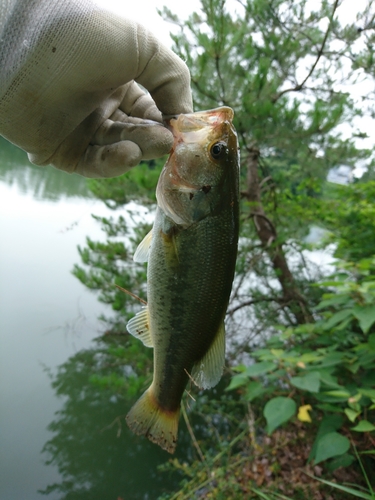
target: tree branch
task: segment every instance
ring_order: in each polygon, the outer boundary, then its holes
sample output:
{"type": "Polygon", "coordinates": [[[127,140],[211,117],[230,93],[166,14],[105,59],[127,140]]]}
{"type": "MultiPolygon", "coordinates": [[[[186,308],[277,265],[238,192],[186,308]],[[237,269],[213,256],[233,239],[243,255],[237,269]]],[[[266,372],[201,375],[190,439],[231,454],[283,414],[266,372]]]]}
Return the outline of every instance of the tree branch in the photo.
{"type": "Polygon", "coordinates": [[[192,78],[191,82],[197,89],[201,94],[215,102],[217,102],[217,95],[212,94],[208,92],[200,86],[199,82],[197,80],[193,80],[192,78]]]}
{"type": "Polygon", "coordinates": [[[249,306],[263,302],[275,302],[279,304],[280,304],[281,300],[279,298],[271,297],[261,297],[263,298],[249,300],[242,303],[236,306],[235,306],[227,311],[227,315],[232,315],[237,311],[245,307],[249,306]]]}
{"type": "Polygon", "coordinates": [[[320,48],[318,52],[317,57],[315,61],[310,70],[302,82],[302,83],[298,84],[293,87],[285,89],[277,94],[272,100],[273,104],[283,95],[290,92],[296,92],[301,91],[307,81],[312,75],[320,59],[323,54],[324,50],[328,37],[331,28],[332,20],[339,3],[339,0],[335,0],[335,3],[333,7],[332,13],[330,17],[329,24],[325,34],[320,48]]]}
{"type": "Polygon", "coordinates": [[[308,307],[307,301],[298,288],[289,267],[282,244],[277,241],[277,229],[267,216],[264,211],[261,199],[260,181],[258,172],[260,152],[258,148],[254,147],[252,149],[248,148],[249,154],[247,169],[247,198],[251,205],[251,211],[249,216],[253,217],[257,234],[272,263],[277,278],[281,286],[283,295],[279,303],[287,305],[294,316],[298,324],[304,324],[310,322],[315,322],[313,316],[308,307]]]}
{"type": "Polygon", "coordinates": [[[225,93],[225,89],[223,77],[222,78],[220,67],[220,56],[216,55],[215,57],[215,61],[216,69],[222,93],[221,100],[224,105],[226,102],[225,93]]]}

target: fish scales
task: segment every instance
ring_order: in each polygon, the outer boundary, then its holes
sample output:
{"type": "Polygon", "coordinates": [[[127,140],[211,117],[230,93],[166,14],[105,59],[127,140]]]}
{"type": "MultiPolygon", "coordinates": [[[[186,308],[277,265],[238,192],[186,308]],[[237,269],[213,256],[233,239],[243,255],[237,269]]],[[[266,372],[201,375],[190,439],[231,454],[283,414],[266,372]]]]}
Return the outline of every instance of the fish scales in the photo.
{"type": "Polygon", "coordinates": [[[239,217],[239,198],[238,179],[239,165],[237,137],[232,124],[233,112],[230,108],[224,107],[209,111],[180,116],[170,122],[175,139],[174,147],[159,179],[157,190],[158,207],[152,233],[148,235],[138,248],[134,259],[138,261],[148,260],[147,281],[148,307],[129,322],[128,331],[143,341],[145,345],[154,346],[154,374],[152,384],[130,411],[127,417],[128,424],[135,433],[144,435],[173,454],[176,444],[181,399],[189,378],[201,388],[213,387],[219,380],[223,370],[225,355],[225,338],[224,319],[233,281],[237,250],[239,217]]]}
{"type": "MultiPolygon", "coordinates": [[[[225,226],[232,224],[231,213],[223,213],[221,217],[205,219],[178,234],[178,247],[176,256],[172,239],[168,241],[161,234],[154,235],[155,252],[159,257],[149,262],[149,283],[155,282],[157,286],[150,286],[149,299],[150,323],[151,331],[163,332],[156,338],[160,349],[155,349],[154,366],[154,384],[159,393],[158,398],[160,405],[167,410],[177,409],[193,366],[202,358],[209,348],[224,319],[223,301],[227,303],[230,295],[236,251],[236,240],[228,235],[225,226]],[[169,305],[169,310],[166,310],[165,296],[176,297],[169,305]],[[175,267],[174,272],[170,272],[171,266],[175,267]],[[178,261],[185,263],[180,266],[178,261]],[[177,378],[175,372],[180,373],[177,378]]],[[[159,209],[155,224],[155,230],[163,223],[165,217],[159,209]]]]}

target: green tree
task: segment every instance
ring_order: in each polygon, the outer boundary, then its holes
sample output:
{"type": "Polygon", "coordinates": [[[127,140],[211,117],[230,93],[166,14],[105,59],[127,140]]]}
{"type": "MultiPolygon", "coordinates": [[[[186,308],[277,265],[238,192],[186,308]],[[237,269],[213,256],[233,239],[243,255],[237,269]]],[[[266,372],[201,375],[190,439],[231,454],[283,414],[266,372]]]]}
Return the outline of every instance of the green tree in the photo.
{"type": "Polygon", "coordinates": [[[344,140],[337,127],[361,114],[349,92],[342,90],[343,84],[356,79],[355,69],[346,72],[345,57],[349,55],[354,33],[360,36],[353,27],[346,28],[347,40],[343,40],[342,31],[337,17],[338,1],[309,4],[303,0],[251,0],[239,2],[220,0],[202,0],[202,12],[191,16],[186,22],[180,22],[167,8],[163,11],[165,18],[181,25],[181,32],[174,37],[175,49],[187,63],[191,71],[195,105],[199,110],[226,104],[235,110],[235,121],[241,147],[243,213],[242,234],[250,244],[242,246],[239,260],[242,283],[249,282],[254,274],[262,281],[267,276],[267,292],[262,294],[258,287],[240,287],[235,298],[240,302],[237,306],[249,307],[263,298],[274,319],[277,310],[283,313],[285,322],[301,324],[312,321],[311,306],[318,298],[309,292],[308,283],[291,264],[288,256],[296,246],[303,248],[302,238],[306,235],[310,224],[320,220],[320,206],[329,170],[343,163],[354,168],[359,160],[370,157],[370,152],[356,149],[354,138],[344,140]],[[279,285],[269,286],[276,279],[279,285]]]}
{"type": "Polygon", "coordinates": [[[374,203],[375,195],[375,181],[368,181],[366,182],[359,182],[349,185],[332,186],[330,189],[330,197],[325,202],[325,206],[322,212],[322,217],[325,227],[331,232],[326,241],[331,241],[336,242],[337,248],[334,255],[342,259],[355,262],[365,258],[371,258],[375,252],[375,207],[374,203]]]}

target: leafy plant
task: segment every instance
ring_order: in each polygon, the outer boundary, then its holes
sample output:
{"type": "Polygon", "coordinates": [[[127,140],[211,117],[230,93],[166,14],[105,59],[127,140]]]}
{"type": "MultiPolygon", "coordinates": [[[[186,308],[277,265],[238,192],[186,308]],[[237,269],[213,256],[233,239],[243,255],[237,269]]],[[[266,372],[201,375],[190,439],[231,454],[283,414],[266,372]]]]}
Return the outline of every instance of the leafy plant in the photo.
{"type": "MultiPolygon", "coordinates": [[[[240,392],[245,401],[257,402],[267,400],[263,412],[269,434],[286,422],[295,418],[307,423],[318,422],[315,441],[309,457],[316,464],[327,460],[332,468],[351,465],[355,458],[348,453],[350,446],[350,438],[357,442],[359,433],[372,433],[375,429],[375,278],[371,271],[374,262],[367,259],[354,264],[347,263],[329,280],[320,284],[326,291],[321,302],[315,309],[316,323],[280,329],[277,335],[271,336],[263,347],[253,350],[254,363],[248,366],[242,365],[235,368],[236,373],[232,378],[227,390],[240,392]],[[297,409],[302,410],[296,418],[297,409]]],[[[375,442],[369,437],[368,446],[375,442]]]]}
{"type": "MultiPolygon", "coordinates": [[[[375,500],[375,492],[370,482],[367,474],[360,457],[357,451],[354,447],[356,458],[360,466],[367,485],[367,492],[365,489],[353,488],[352,485],[343,485],[335,483],[319,478],[315,478],[320,482],[329,486],[333,488],[344,492],[355,497],[360,498],[367,500],[375,500]]],[[[375,449],[369,452],[375,455],[375,449]]]]}

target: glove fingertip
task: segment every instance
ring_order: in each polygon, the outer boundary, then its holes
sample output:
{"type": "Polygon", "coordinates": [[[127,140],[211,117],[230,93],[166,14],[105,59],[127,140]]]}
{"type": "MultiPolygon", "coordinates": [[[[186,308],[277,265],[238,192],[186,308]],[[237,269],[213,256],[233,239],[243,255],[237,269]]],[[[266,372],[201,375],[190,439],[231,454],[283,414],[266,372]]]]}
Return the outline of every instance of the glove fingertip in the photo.
{"type": "Polygon", "coordinates": [[[89,146],[76,168],[75,172],[83,176],[90,178],[108,178],[117,177],[139,164],[142,159],[142,152],[138,145],[130,141],[122,141],[117,143],[103,146],[89,146]]]}

